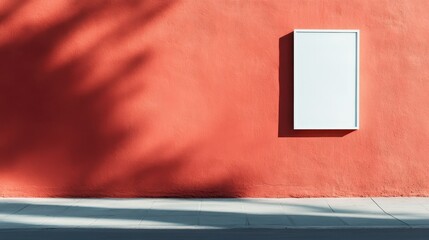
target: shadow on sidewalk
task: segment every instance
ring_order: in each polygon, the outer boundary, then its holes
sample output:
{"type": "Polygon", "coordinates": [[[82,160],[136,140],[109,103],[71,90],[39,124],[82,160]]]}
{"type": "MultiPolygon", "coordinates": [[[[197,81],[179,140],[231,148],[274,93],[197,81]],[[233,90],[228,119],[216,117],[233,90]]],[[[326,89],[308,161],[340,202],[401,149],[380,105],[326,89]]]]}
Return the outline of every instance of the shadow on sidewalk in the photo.
{"type": "MultiPolygon", "coordinates": [[[[239,207],[232,209],[230,204],[228,210],[221,208],[210,210],[198,210],[198,199],[178,200],[174,208],[169,207],[161,209],[153,206],[144,201],[136,202],[133,207],[125,205],[117,206],[122,202],[117,200],[110,201],[105,199],[100,203],[94,202],[46,203],[32,203],[15,201],[7,202],[0,202],[0,229],[34,229],[57,228],[79,228],[85,229],[98,228],[141,228],[142,221],[145,228],[158,227],[165,228],[181,228],[185,227],[212,228],[248,228],[264,226],[269,228],[308,227],[364,227],[373,226],[395,228],[410,228],[410,226],[429,226],[429,216],[422,215],[416,216],[408,214],[394,214],[408,220],[404,222],[387,214],[350,207],[341,210],[333,211],[330,206],[318,206],[295,203],[271,202],[260,202],[256,200],[243,199],[242,203],[253,204],[253,211],[245,211],[239,207]],[[264,211],[267,207],[279,207],[283,210],[277,212],[272,210],[264,211]],[[183,202],[187,203],[188,207],[183,208],[179,205],[183,202]],[[191,201],[195,201],[196,210],[188,208],[195,204],[191,201]],[[93,224],[97,220],[100,224],[93,224]]],[[[214,203],[219,204],[241,203],[235,199],[218,199],[214,203]]],[[[140,201],[136,199],[130,201],[140,201]]]]}

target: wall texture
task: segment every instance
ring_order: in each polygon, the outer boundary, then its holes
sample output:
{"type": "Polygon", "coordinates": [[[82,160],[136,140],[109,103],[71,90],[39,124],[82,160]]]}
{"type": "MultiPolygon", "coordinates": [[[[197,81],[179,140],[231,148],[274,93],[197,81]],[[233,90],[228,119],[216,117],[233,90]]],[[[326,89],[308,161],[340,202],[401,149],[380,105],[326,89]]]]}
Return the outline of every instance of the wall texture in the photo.
{"type": "Polygon", "coordinates": [[[141,196],[260,197],[359,196],[394,196],[429,195],[429,20],[427,0],[389,1],[349,0],[306,1],[276,0],[100,1],[10,1],[0,2],[0,196],[87,196],[134,197],[141,196]],[[360,131],[292,131],[292,99],[293,77],[292,44],[294,28],[361,29],[360,131]]]}

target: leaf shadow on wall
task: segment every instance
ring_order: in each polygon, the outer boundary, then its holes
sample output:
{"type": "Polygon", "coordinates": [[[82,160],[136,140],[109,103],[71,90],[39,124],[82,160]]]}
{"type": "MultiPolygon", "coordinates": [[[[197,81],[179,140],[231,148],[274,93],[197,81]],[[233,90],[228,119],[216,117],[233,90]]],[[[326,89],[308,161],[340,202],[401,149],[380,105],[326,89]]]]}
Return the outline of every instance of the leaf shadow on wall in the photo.
{"type": "Polygon", "coordinates": [[[293,123],[293,107],[294,103],[293,78],[293,32],[291,32],[279,39],[279,108],[278,131],[278,137],[342,137],[354,131],[355,130],[294,130],[293,123]]]}
{"type": "MultiPolygon", "coordinates": [[[[28,17],[27,13],[22,14],[21,9],[45,9],[37,5],[44,2],[26,1],[11,1],[7,7],[0,9],[0,32],[9,33],[0,41],[0,178],[3,182],[0,186],[0,196],[42,196],[71,197],[88,196],[95,197],[108,196],[125,197],[148,196],[233,196],[237,194],[229,176],[214,176],[212,181],[196,184],[175,181],[192,170],[192,150],[198,146],[190,146],[172,151],[169,144],[173,139],[165,138],[159,149],[146,149],[144,156],[115,157],[135,139],[136,132],[150,133],[146,115],[133,121],[123,118],[123,109],[136,107],[147,96],[145,87],[150,77],[145,74],[146,67],[156,53],[150,43],[140,42],[148,24],[157,20],[175,1],[97,1],[67,3],[65,14],[55,14],[64,10],[45,13],[53,21],[41,25],[38,18],[27,20],[30,26],[21,23],[20,29],[16,30],[13,21],[28,17]],[[137,50],[129,49],[130,44],[137,42],[137,50]]],[[[142,134],[150,143],[150,136],[142,134]]]]}

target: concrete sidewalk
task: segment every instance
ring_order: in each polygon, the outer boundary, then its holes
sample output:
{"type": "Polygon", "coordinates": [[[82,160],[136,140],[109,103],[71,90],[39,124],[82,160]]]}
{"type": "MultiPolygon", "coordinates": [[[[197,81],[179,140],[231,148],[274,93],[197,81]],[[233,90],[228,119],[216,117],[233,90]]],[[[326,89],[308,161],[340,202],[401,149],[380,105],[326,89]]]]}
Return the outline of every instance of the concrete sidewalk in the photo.
{"type": "Polygon", "coordinates": [[[53,198],[0,198],[0,229],[45,229],[49,228],[118,229],[214,229],[245,228],[327,228],[331,229],[356,228],[429,228],[429,198],[317,198],[295,199],[291,198],[277,199],[257,199],[253,198],[237,199],[75,199],[53,198]]]}

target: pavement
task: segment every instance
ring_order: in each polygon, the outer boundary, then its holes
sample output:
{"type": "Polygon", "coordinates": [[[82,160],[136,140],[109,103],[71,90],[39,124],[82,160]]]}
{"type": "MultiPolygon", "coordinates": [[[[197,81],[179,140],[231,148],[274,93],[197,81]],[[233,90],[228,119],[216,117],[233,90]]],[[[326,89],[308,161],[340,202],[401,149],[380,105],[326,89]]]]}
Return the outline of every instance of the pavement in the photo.
{"type": "Polygon", "coordinates": [[[150,198],[140,199],[110,199],[100,198],[94,199],[48,198],[0,198],[0,230],[74,229],[179,229],[308,229],[429,229],[429,198],[289,198],[275,199],[253,198],[219,199],[173,199],[169,198],[157,199],[150,198]]]}
{"type": "Polygon", "coordinates": [[[128,240],[135,239],[221,239],[225,240],[234,239],[259,240],[294,239],[299,240],[322,239],[351,240],[358,239],[373,240],[377,239],[402,240],[429,240],[429,198],[301,198],[265,199],[261,198],[209,199],[104,199],[30,198],[0,198],[0,240],[34,240],[57,239],[65,240],[106,239],[128,240]]]}

